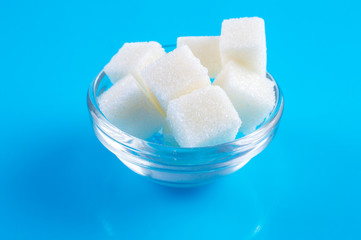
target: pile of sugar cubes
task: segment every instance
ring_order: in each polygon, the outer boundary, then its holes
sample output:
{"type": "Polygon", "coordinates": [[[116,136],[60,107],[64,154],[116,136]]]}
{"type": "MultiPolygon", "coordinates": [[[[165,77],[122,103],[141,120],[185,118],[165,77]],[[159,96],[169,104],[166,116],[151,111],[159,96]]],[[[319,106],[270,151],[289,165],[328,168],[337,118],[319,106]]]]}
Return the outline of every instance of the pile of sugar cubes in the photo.
{"type": "Polygon", "coordinates": [[[100,110],[111,123],[123,131],[138,138],[147,139],[161,131],[165,145],[185,147],[201,147],[219,144],[234,140],[239,132],[246,135],[254,131],[272,111],[275,103],[274,83],[266,78],[266,45],[264,21],[257,17],[223,20],[220,36],[192,37],[179,37],[177,41],[177,48],[167,54],[160,44],[156,42],[142,42],[126,43],[103,69],[113,84],[109,89],[100,95],[98,101],[100,110]]]}

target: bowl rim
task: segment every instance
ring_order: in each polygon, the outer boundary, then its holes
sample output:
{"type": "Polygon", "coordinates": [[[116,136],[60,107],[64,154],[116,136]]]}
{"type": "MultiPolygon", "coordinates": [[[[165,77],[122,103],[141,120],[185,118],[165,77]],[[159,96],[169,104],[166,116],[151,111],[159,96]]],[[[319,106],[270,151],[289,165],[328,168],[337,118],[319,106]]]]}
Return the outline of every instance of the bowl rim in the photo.
{"type": "Polygon", "coordinates": [[[198,147],[185,147],[169,146],[154,142],[153,142],[138,138],[123,131],[112,124],[104,115],[99,108],[96,94],[100,83],[106,74],[103,69],[90,84],[87,96],[87,101],[88,109],[93,120],[101,131],[116,142],[120,143],[124,146],[137,149],[136,146],[143,145],[149,146],[158,150],[162,150],[168,152],[176,152],[174,151],[189,152],[209,150],[220,147],[225,148],[236,145],[239,146],[245,146],[256,141],[255,139],[260,139],[266,135],[276,127],[282,115],[284,106],[283,94],[278,84],[271,75],[267,71],[267,78],[275,83],[274,85],[275,91],[275,98],[276,102],[272,111],[263,123],[253,132],[242,137],[229,142],[219,144],[210,146],[198,147]],[[136,141],[138,145],[133,145],[121,140],[123,139],[131,139],[136,141]],[[109,136],[108,131],[120,137],[109,136]],[[101,128],[106,127],[106,132],[101,128]],[[100,128],[98,122],[102,123],[100,128]]]}

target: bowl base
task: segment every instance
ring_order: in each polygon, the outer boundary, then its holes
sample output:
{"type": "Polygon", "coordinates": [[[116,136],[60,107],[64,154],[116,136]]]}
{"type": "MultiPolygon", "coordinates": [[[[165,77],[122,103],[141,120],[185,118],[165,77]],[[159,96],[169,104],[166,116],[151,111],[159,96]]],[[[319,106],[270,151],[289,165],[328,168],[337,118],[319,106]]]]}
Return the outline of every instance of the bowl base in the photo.
{"type": "Polygon", "coordinates": [[[197,187],[211,183],[223,176],[228,175],[238,170],[246,164],[250,159],[243,161],[240,163],[231,167],[223,168],[213,171],[208,171],[193,173],[195,172],[172,172],[162,171],[158,169],[147,169],[121,159],[120,159],[126,166],[134,172],[140,175],[145,177],[149,180],[156,183],[166,186],[170,187],[185,188],[190,188],[197,187]]]}

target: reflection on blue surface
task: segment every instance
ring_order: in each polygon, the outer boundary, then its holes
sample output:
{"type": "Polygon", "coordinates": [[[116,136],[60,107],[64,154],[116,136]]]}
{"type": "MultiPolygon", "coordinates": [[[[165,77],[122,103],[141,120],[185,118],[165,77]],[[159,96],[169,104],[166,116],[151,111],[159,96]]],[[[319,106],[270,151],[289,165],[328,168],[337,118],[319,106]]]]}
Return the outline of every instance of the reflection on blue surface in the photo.
{"type": "Polygon", "coordinates": [[[359,112],[361,81],[357,73],[361,53],[358,10],[360,6],[354,1],[348,0],[341,3],[307,1],[297,7],[291,2],[225,2],[214,8],[207,2],[186,2],[178,5],[168,2],[75,2],[5,2],[0,9],[2,89],[1,97],[0,180],[0,239],[318,239],[360,239],[361,213],[361,177],[360,128],[361,116],[359,112]],[[280,84],[285,96],[285,109],[279,132],[268,148],[239,171],[213,184],[194,189],[173,189],[157,185],[147,181],[130,171],[98,142],[91,129],[85,102],[86,91],[89,84],[123,42],[153,40],[163,43],[174,43],[179,35],[217,35],[223,18],[256,15],[266,19],[268,54],[268,70],[280,84]]]}

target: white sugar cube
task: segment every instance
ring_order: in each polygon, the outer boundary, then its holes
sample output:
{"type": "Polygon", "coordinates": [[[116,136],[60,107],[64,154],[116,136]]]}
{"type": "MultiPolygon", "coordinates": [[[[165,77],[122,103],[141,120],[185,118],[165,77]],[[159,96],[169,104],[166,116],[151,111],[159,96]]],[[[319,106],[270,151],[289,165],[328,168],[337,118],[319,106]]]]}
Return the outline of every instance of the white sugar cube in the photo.
{"type": "Polygon", "coordinates": [[[169,101],[191,92],[194,90],[211,85],[207,69],[201,65],[200,61],[192,53],[188,46],[183,46],[178,48],[162,57],[151,64],[142,71],[142,76],[150,92],[152,92],[162,108],[166,111],[169,101]]]}
{"type": "Polygon", "coordinates": [[[223,65],[232,60],[263,76],[266,76],[266,61],[267,63],[265,29],[265,28],[263,19],[256,17],[246,18],[243,18],[224,20],[222,24],[220,43],[221,56],[223,65]]]}
{"type": "Polygon", "coordinates": [[[202,36],[200,37],[178,37],[177,42],[177,47],[188,45],[191,50],[196,57],[200,60],[201,64],[207,68],[209,77],[214,78],[220,71],[222,67],[219,46],[220,36],[202,36]]]}
{"type": "Polygon", "coordinates": [[[241,124],[242,123],[237,112],[225,92],[219,86],[209,86],[204,88],[196,90],[189,94],[180,97],[169,102],[167,113],[167,123],[177,142],[182,147],[200,147],[214,145],[234,140],[241,124]]]}
{"type": "Polygon", "coordinates": [[[240,129],[244,134],[248,134],[255,130],[257,126],[263,122],[265,118],[269,115],[273,108],[275,103],[274,83],[269,80],[265,77],[263,77],[231,61],[224,66],[220,74],[218,75],[213,84],[222,87],[229,97],[242,120],[242,125],[240,129]]]}
{"type": "Polygon", "coordinates": [[[165,54],[164,50],[159,43],[155,42],[135,42],[133,43],[125,43],[113,57],[108,64],[104,67],[104,71],[112,82],[114,83],[128,74],[132,74],[140,83],[142,86],[142,80],[138,79],[140,71],[145,67],[159,58],[165,54]]]}
{"type": "Polygon", "coordinates": [[[108,90],[100,95],[98,103],[100,109],[107,119],[114,125],[123,131],[138,138],[145,139],[151,136],[162,128],[165,122],[165,120],[148,99],[139,87],[137,82],[132,75],[128,75],[118,81],[108,90]]]}

